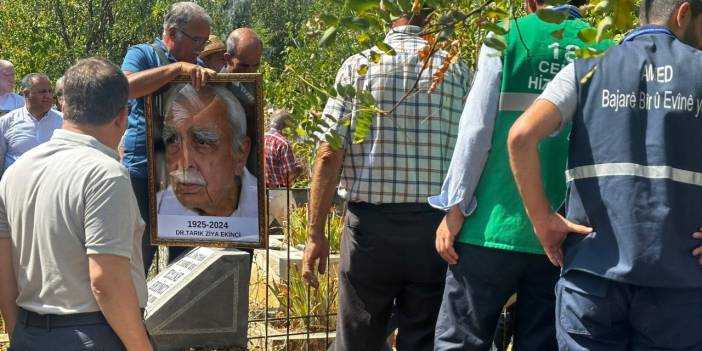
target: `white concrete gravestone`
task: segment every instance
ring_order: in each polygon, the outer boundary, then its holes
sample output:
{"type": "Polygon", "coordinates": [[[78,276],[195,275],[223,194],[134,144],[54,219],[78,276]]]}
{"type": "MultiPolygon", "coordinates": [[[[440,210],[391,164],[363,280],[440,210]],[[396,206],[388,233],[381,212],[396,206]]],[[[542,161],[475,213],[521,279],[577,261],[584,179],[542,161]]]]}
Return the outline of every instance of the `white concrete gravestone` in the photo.
{"type": "Polygon", "coordinates": [[[250,262],[248,253],[233,249],[196,248],[178,259],[148,283],[148,302],[145,315],[146,326],[161,351],[179,350],[193,346],[237,346],[245,348],[247,341],[248,299],[248,285],[250,277],[250,262]]]}

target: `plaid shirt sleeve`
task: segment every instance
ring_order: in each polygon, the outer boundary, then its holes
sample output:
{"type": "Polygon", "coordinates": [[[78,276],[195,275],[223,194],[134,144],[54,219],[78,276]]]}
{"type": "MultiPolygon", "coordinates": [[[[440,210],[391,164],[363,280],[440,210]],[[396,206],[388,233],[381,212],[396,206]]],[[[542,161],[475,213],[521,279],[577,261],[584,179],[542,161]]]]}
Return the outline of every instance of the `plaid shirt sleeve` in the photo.
{"type": "MultiPolygon", "coordinates": [[[[319,134],[320,139],[324,140],[323,135],[334,131],[340,135],[343,141],[348,133],[349,127],[341,123],[351,118],[351,114],[354,101],[346,99],[338,95],[335,97],[330,97],[327,102],[323,111],[323,121],[328,124],[328,127],[322,127],[322,133],[319,134]]],[[[346,60],[338,71],[336,77],[334,86],[335,88],[341,85],[353,85],[356,89],[355,75],[355,68],[358,64],[359,59],[359,55],[354,55],[346,60]]]]}

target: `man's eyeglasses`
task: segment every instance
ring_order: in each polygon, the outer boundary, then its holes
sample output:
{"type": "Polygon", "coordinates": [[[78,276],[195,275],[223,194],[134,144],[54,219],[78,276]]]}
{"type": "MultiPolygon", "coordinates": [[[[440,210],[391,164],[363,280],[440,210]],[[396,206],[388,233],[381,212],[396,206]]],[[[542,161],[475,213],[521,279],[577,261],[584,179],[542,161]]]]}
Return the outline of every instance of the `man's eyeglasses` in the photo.
{"type": "Polygon", "coordinates": [[[177,30],[194,43],[199,46],[205,45],[208,42],[209,38],[194,37],[190,35],[184,31],[178,28],[176,28],[177,30]]]}

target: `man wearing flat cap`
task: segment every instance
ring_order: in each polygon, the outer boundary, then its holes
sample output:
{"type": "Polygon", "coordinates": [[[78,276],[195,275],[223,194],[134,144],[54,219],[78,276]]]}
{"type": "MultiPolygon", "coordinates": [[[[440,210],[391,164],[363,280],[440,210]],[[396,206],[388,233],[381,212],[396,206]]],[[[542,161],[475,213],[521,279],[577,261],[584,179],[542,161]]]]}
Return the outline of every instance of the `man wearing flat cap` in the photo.
{"type": "Polygon", "coordinates": [[[226,48],[223,42],[215,35],[210,35],[207,42],[205,47],[198,57],[203,61],[205,67],[209,68],[217,72],[221,72],[225,65],[224,53],[226,52],[226,48]]]}

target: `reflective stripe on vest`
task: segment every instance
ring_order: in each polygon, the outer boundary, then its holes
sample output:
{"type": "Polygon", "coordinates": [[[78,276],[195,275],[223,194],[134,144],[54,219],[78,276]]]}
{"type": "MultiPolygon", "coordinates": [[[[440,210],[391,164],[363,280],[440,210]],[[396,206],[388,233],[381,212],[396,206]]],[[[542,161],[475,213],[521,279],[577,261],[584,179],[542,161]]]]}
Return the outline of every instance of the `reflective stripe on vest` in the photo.
{"type": "Polygon", "coordinates": [[[678,182],[693,185],[702,186],[702,173],[685,170],[668,166],[647,166],[631,163],[607,163],[577,167],[566,171],[566,181],[570,182],[574,180],[587,178],[613,176],[632,176],[653,179],[667,179],[678,182]]]}

